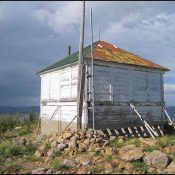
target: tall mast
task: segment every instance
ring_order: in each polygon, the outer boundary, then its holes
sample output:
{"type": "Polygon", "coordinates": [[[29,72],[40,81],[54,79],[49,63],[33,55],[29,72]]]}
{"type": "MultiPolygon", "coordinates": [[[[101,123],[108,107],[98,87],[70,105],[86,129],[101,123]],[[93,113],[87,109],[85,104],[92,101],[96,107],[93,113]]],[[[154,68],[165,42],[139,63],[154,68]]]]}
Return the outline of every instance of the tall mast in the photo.
{"type": "Polygon", "coordinates": [[[92,94],[91,98],[92,102],[91,100],[92,108],[92,113],[93,117],[92,115],[93,119],[93,129],[95,129],[95,125],[94,110],[94,65],[93,50],[93,29],[92,14],[92,9],[90,9],[90,18],[91,32],[91,81],[92,79],[91,83],[92,87],[91,85],[92,91],[91,89],[92,94]]]}
{"type": "Polygon", "coordinates": [[[82,4],[81,22],[80,29],[80,35],[79,52],[78,69],[78,75],[77,92],[77,129],[81,129],[82,121],[82,115],[83,99],[84,83],[84,58],[83,54],[84,40],[84,34],[85,18],[85,1],[83,1],[82,4]]]}

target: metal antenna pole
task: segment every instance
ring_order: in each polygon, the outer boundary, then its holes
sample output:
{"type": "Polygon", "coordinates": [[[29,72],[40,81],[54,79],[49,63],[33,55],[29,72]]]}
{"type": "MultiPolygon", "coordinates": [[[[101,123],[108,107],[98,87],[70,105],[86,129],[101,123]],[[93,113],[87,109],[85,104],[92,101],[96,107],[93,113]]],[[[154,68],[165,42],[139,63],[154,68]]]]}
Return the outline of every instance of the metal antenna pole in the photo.
{"type": "Polygon", "coordinates": [[[99,26],[99,42],[100,40],[100,24],[99,26]]]}
{"type": "Polygon", "coordinates": [[[84,70],[84,60],[83,55],[84,39],[84,33],[85,17],[85,1],[83,1],[82,4],[81,22],[80,31],[80,35],[79,52],[78,69],[78,76],[77,93],[77,129],[81,129],[82,119],[82,113],[83,99],[84,77],[83,72],[84,72],[83,68],[84,70]]]}
{"type": "Polygon", "coordinates": [[[92,92],[91,90],[92,94],[92,106],[93,120],[93,129],[95,129],[95,125],[94,112],[94,65],[93,50],[93,29],[92,14],[92,9],[90,9],[90,17],[91,31],[91,70],[92,84],[92,92]]]}

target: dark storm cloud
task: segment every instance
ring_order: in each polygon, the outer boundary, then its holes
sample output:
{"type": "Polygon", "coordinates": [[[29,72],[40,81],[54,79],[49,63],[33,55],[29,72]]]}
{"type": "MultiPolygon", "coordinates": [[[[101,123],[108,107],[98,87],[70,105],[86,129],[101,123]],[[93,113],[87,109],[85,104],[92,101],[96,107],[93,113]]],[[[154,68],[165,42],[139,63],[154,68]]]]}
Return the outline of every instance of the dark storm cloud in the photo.
{"type": "MultiPolygon", "coordinates": [[[[0,2],[0,89],[0,96],[1,100],[0,105],[39,105],[40,85],[40,79],[35,73],[47,66],[64,57],[67,53],[67,46],[71,44],[73,52],[77,50],[79,45],[79,30],[81,6],[81,2],[53,2],[0,2]]],[[[175,63],[172,61],[175,56],[174,50],[175,46],[174,40],[175,36],[173,35],[175,28],[175,2],[125,2],[104,1],[100,2],[86,2],[85,46],[90,43],[89,9],[93,7],[94,31],[94,39],[98,40],[98,26],[100,23],[101,29],[101,39],[117,45],[122,48],[135,53],[144,57],[149,58],[156,62],[172,69],[173,70],[165,75],[166,91],[175,92],[175,87],[171,84],[175,79],[175,63]]],[[[167,104],[174,104],[173,97],[165,94],[167,104]]]]}

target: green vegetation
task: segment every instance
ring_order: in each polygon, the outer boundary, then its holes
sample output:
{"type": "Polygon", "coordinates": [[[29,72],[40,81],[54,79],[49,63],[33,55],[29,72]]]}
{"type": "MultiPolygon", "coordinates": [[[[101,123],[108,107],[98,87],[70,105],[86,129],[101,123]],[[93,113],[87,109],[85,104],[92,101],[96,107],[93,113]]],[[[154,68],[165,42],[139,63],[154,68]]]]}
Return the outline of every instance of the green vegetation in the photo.
{"type": "Polygon", "coordinates": [[[0,117],[0,127],[1,125],[0,129],[0,133],[2,133],[8,130],[10,130],[16,127],[17,125],[18,127],[21,122],[19,119],[19,117],[13,118],[12,116],[8,116],[6,117],[0,117]]]}
{"type": "Polygon", "coordinates": [[[112,156],[110,154],[109,156],[105,156],[105,161],[111,161],[112,160],[112,156]]]}
{"type": "Polygon", "coordinates": [[[20,166],[15,163],[7,162],[9,163],[6,163],[4,167],[1,169],[0,168],[0,173],[6,173],[4,172],[9,173],[11,173],[9,174],[14,173],[15,173],[21,170],[21,166],[20,166]]]}
{"type": "Polygon", "coordinates": [[[163,147],[171,145],[175,145],[175,137],[173,136],[165,136],[163,137],[157,138],[157,147],[163,147]]]}
{"type": "Polygon", "coordinates": [[[34,161],[43,160],[41,159],[37,158],[33,155],[37,149],[38,145],[27,141],[27,144],[23,143],[23,141],[21,137],[22,136],[25,138],[27,138],[29,134],[32,134],[36,127],[37,121],[33,119],[34,114],[33,113],[28,115],[29,116],[24,118],[17,116],[19,115],[13,116],[0,117],[0,173],[17,173],[23,168],[16,162],[19,160],[31,162],[34,161]],[[19,130],[14,128],[19,127],[19,130]]]}
{"type": "Polygon", "coordinates": [[[152,146],[145,146],[144,149],[144,151],[149,152],[151,152],[155,150],[156,148],[152,146]]]}
{"type": "Polygon", "coordinates": [[[44,152],[46,153],[51,147],[51,144],[47,143],[44,148],[44,152]]]}
{"type": "Polygon", "coordinates": [[[64,171],[69,169],[69,167],[68,167],[59,160],[53,160],[51,164],[53,168],[59,171],[64,171]]]}
{"type": "Polygon", "coordinates": [[[142,162],[137,161],[133,161],[135,162],[132,162],[132,164],[134,168],[135,171],[138,171],[147,172],[148,168],[147,165],[142,162]]]}
{"type": "Polygon", "coordinates": [[[125,143],[117,141],[113,140],[115,141],[110,141],[110,146],[111,146],[116,149],[120,148],[125,145],[125,143]]]}
{"type": "Polygon", "coordinates": [[[60,151],[54,151],[51,156],[53,158],[58,157],[63,153],[60,151]]]}

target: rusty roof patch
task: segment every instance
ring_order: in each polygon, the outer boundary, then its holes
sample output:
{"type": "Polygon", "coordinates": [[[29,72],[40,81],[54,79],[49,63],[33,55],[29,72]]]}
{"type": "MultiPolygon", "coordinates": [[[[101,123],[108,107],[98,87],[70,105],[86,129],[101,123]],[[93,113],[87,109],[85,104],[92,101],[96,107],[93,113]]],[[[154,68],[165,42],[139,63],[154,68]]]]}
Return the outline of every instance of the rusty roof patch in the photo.
{"type": "Polygon", "coordinates": [[[148,60],[134,54],[124,50],[118,47],[116,47],[113,45],[103,41],[99,41],[97,45],[96,46],[93,51],[94,55],[94,59],[104,61],[115,62],[124,64],[135,65],[151,68],[154,68],[163,70],[168,71],[169,69],[167,68],[152,62],[153,61],[148,60]]]}

